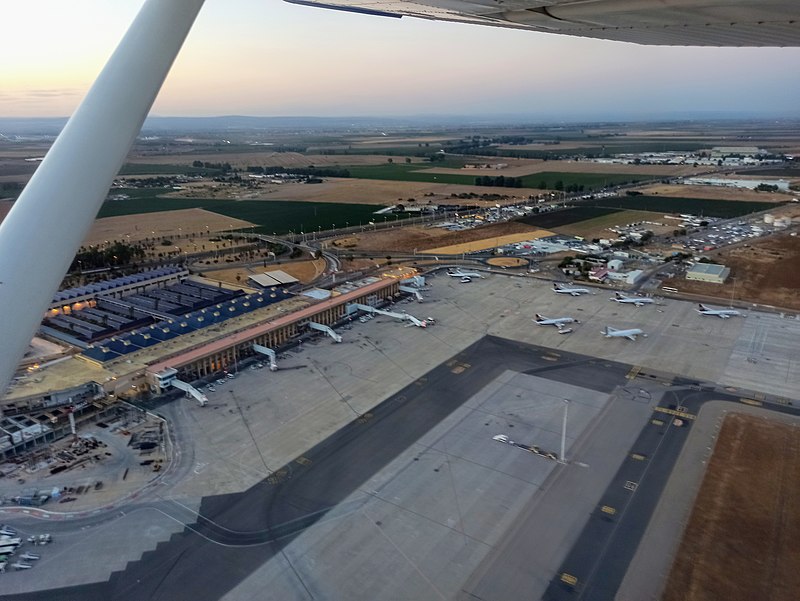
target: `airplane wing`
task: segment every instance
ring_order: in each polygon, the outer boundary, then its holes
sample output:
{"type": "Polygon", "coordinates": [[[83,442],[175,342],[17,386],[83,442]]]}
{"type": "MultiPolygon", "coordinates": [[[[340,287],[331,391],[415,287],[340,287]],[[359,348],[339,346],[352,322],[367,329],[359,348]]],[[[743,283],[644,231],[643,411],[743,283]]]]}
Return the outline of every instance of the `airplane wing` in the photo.
{"type": "Polygon", "coordinates": [[[290,3],[389,17],[411,16],[425,19],[458,22],[636,43],[646,45],[706,46],[800,46],[800,4],[795,0],[323,0],[285,0],[290,3]]]}

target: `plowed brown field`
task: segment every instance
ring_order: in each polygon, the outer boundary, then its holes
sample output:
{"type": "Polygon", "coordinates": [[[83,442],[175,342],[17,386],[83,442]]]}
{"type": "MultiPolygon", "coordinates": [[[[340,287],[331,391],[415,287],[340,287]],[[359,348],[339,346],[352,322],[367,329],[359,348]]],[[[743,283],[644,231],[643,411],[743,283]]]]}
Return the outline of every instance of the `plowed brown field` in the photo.
{"type": "Polygon", "coordinates": [[[797,601],[800,589],[800,435],[800,429],[791,425],[733,413],[726,418],[670,575],[663,601],[797,601]]]}

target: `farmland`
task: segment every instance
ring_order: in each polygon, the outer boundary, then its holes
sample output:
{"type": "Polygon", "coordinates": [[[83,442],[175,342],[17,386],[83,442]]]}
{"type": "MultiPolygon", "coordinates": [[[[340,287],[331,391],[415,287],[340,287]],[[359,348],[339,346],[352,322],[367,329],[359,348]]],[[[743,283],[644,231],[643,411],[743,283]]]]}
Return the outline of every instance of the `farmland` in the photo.
{"type": "Polygon", "coordinates": [[[554,189],[569,188],[575,186],[582,187],[581,190],[595,190],[614,185],[622,185],[651,179],[655,176],[642,174],[596,173],[564,172],[540,172],[522,177],[522,186],[527,188],[554,189]],[[557,185],[561,181],[561,188],[557,185]]]}
{"type": "MultiPolygon", "coordinates": [[[[461,164],[453,165],[438,165],[429,169],[421,169],[418,164],[393,164],[379,165],[357,165],[344,167],[349,171],[352,178],[449,184],[474,185],[477,177],[486,175],[486,170],[471,173],[455,172],[456,168],[460,171],[461,164]]],[[[653,175],[629,173],[536,172],[536,167],[531,164],[531,173],[521,176],[521,187],[528,188],[553,189],[569,188],[573,186],[588,190],[600,189],[606,186],[637,182],[652,179],[653,175]]],[[[506,177],[503,170],[493,170],[490,177],[506,177]]],[[[518,177],[521,167],[514,170],[517,175],[508,177],[518,177]]]]}
{"type": "Polygon", "coordinates": [[[608,238],[616,235],[609,231],[610,227],[645,221],[649,222],[646,228],[657,234],[668,233],[674,229],[674,223],[661,226],[653,225],[653,222],[660,223],[664,222],[662,213],[658,213],[638,211],[621,211],[564,225],[557,228],[558,233],[582,237],[587,239],[600,238],[608,238]]]}
{"type": "Polygon", "coordinates": [[[668,581],[664,601],[710,601],[722,599],[729,601],[764,599],[783,601],[795,600],[800,589],[800,573],[797,569],[797,559],[800,554],[800,484],[795,476],[800,468],[800,438],[796,425],[733,413],[725,419],[668,581]]]}
{"type": "Polygon", "coordinates": [[[591,206],[582,206],[567,209],[530,215],[517,221],[528,225],[546,229],[552,229],[569,224],[581,222],[588,220],[602,217],[612,214],[619,213],[620,209],[591,206]]]}
{"type": "Polygon", "coordinates": [[[588,206],[628,210],[649,211],[661,213],[667,213],[690,214],[726,218],[731,218],[774,208],[777,204],[769,202],[719,200],[699,198],[671,197],[642,195],[638,196],[625,196],[597,199],[588,202],[588,206]]]}
{"type": "Polygon", "coordinates": [[[156,190],[142,190],[129,199],[106,202],[98,215],[98,218],[186,209],[200,208],[257,225],[256,232],[267,233],[285,233],[291,231],[313,231],[319,228],[327,229],[336,224],[340,227],[348,223],[352,225],[365,224],[374,217],[375,206],[358,204],[277,201],[260,201],[254,200],[240,201],[205,199],[191,199],[159,198],[156,190]]]}

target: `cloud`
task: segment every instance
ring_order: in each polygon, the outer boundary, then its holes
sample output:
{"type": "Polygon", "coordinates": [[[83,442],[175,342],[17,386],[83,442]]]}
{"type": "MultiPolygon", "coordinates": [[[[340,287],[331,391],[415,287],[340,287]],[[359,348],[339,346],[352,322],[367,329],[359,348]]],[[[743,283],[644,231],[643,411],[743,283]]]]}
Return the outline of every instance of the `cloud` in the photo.
{"type": "Polygon", "coordinates": [[[21,102],[39,101],[62,98],[70,98],[79,94],[78,90],[74,88],[53,88],[49,89],[36,89],[6,90],[0,90],[0,100],[8,102],[16,101],[21,102]]]}

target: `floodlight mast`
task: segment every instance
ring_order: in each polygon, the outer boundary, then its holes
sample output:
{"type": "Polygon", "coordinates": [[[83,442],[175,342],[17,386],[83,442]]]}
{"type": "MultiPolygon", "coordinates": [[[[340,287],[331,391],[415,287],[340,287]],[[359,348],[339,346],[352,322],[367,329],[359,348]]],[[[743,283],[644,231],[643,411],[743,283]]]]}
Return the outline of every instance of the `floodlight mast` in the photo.
{"type": "Polygon", "coordinates": [[[169,71],[205,0],[148,0],[82,102],[61,133],[0,227],[0,333],[3,339],[0,354],[0,397],[10,381],[76,252],[87,234],[169,71]]]}

